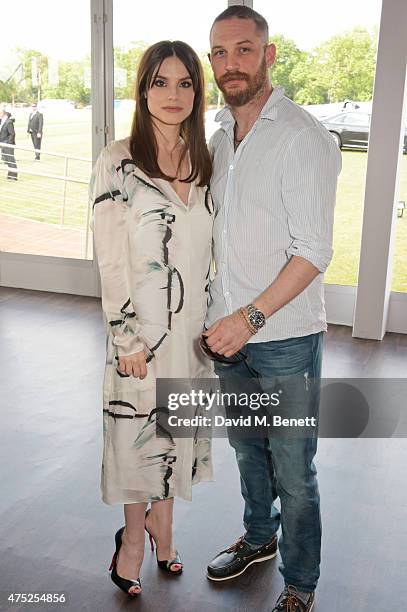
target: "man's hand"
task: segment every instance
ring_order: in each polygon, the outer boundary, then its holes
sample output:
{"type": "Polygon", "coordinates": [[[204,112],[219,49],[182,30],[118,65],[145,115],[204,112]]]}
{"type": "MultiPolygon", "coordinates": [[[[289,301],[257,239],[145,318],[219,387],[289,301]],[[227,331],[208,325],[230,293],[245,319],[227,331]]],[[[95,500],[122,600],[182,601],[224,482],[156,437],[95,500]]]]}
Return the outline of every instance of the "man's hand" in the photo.
{"type": "Polygon", "coordinates": [[[242,316],[237,312],[232,314],[217,321],[207,330],[203,334],[206,338],[207,344],[212,351],[228,357],[232,356],[244,346],[252,335],[245,323],[242,316]]]}
{"type": "Polygon", "coordinates": [[[37,133],[37,138],[41,138],[42,136],[42,134],[41,133],[37,133]]]}
{"type": "Polygon", "coordinates": [[[146,356],[144,351],[139,351],[141,352],[134,353],[128,356],[123,356],[119,357],[119,364],[118,368],[121,372],[126,374],[131,375],[142,380],[147,376],[146,356]]]}

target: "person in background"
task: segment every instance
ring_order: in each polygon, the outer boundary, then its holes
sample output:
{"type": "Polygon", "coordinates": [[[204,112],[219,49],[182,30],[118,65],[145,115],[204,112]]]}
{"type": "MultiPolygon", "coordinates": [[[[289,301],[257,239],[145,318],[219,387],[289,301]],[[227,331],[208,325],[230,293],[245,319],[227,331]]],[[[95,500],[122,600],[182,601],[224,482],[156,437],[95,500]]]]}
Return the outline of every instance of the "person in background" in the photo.
{"type": "Polygon", "coordinates": [[[344,111],[352,110],[356,110],[360,108],[360,106],[355,102],[351,100],[345,100],[343,106],[341,110],[344,111]]]}
{"type": "Polygon", "coordinates": [[[36,102],[31,105],[31,111],[28,122],[27,133],[31,135],[31,137],[35,152],[35,160],[38,161],[40,160],[40,151],[42,142],[43,130],[43,114],[38,111],[36,102]]]}
{"type": "MultiPolygon", "coordinates": [[[[2,146],[4,142],[10,145],[15,145],[15,136],[14,119],[11,115],[11,113],[6,110],[6,104],[0,104],[0,142],[2,146]]],[[[16,170],[17,166],[13,147],[1,146],[1,158],[7,165],[9,169],[7,175],[7,179],[17,181],[18,177],[16,170]]]]}

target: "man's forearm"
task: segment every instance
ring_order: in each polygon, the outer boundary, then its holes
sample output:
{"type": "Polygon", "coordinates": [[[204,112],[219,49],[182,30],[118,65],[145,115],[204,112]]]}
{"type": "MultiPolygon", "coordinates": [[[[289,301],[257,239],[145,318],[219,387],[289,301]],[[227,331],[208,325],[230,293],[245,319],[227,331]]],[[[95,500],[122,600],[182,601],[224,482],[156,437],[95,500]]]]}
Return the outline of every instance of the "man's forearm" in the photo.
{"type": "Polygon", "coordinates": [[[298,256],[293,256],[289,262],[270,286],[253,301],[254,306],[263,312],[266,318],[271,316],[302,292],[320,273],[318,269],[306,259],[298,256]]]}

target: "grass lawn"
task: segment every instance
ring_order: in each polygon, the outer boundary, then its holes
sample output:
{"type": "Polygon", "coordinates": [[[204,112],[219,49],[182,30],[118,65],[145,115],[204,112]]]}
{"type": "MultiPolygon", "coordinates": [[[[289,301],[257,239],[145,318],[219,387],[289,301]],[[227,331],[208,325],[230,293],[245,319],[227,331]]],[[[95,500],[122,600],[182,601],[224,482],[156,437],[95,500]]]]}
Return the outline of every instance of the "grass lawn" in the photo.
{"type": "MultiPolygon", "coordinates": [[[[343,165],[338,184],[334,231],[334,254],[333,259],[325,275],[325,283],[348,285],[357,285],[364,195],[364,186],[366,175],[367,154],[363,152],[351,151],[342,151],[342,157],[343,165]]],[[[407,210],[403,217],[396,219],[396,233],[395,254],[393,264],[393,270],[392,291],[407,292],[407,210]]],[[[403,154],[400,178],[400,194],[398,199],[407,201],[407,156],[403,154]]]]}
{"type": "MultiPolygon", "coordinates": [[[[334,257],[324,279],[328,284],[356,285],[357,281],[367,156],[365,152],[343,151],[343,168],[339,179],[334,232],[334,257]]],[[[5,181],[5,167],[0,165],[0,212],[48,223],[61,224],[64,182],[53,178],[47,178],[21,173],[18,182],[5,181]]],[[[51,152],[91,159],[91,113],[89,109],[74,111],[62,117],[44,115],[44,128],[43,149],[51,152]]],[[[75,228],[85,228],[88,207],[87,184],[91,170],[91,161],[68,160],[68,176],[85,182],[66,184],[64,225],[75,228]]],[[[397,226],[392,290],[407,292],[407,210],[403,217],[397,219],[397,226]]],[[[36,173],[64,175],[65,159],[42,154],[40,163],[32,161],[34,156],[31,150],[16,153],[19,170],[25,169],[36,173]]],[[[19,146],[31,148],[31,140],[26,133],[28,114],[27,109],[16,109],[16,141],[19,146]]],[[[407,201],[407,156],[403,156],[400,177],[400,195],[398,199],[407,201]]],[[[130,118],[126,116],[117,122],[117,137],[124,137],[130,118]]]]}

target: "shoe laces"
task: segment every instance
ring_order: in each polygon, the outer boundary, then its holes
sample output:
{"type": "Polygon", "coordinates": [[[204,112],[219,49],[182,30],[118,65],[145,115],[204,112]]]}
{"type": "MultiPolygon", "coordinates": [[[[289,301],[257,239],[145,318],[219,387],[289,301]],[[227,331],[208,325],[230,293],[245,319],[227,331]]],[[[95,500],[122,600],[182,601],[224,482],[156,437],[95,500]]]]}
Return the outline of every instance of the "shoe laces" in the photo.
{"type": "Polygon", "coordinates": [[[243,546],[243,544],[244,536],[241,536],[237,541],[224,551],[227,552],[233,552],[237,550],[238,548],[242,548],[243,546]]]}
{"type": "Polygon", "coordinates": [[[300,601],[296,587],[290,585],[284,589],[285,596],[282,601],[279,605],[279,609],[284,610],[284,612],[299,612],[300,601]]]}

